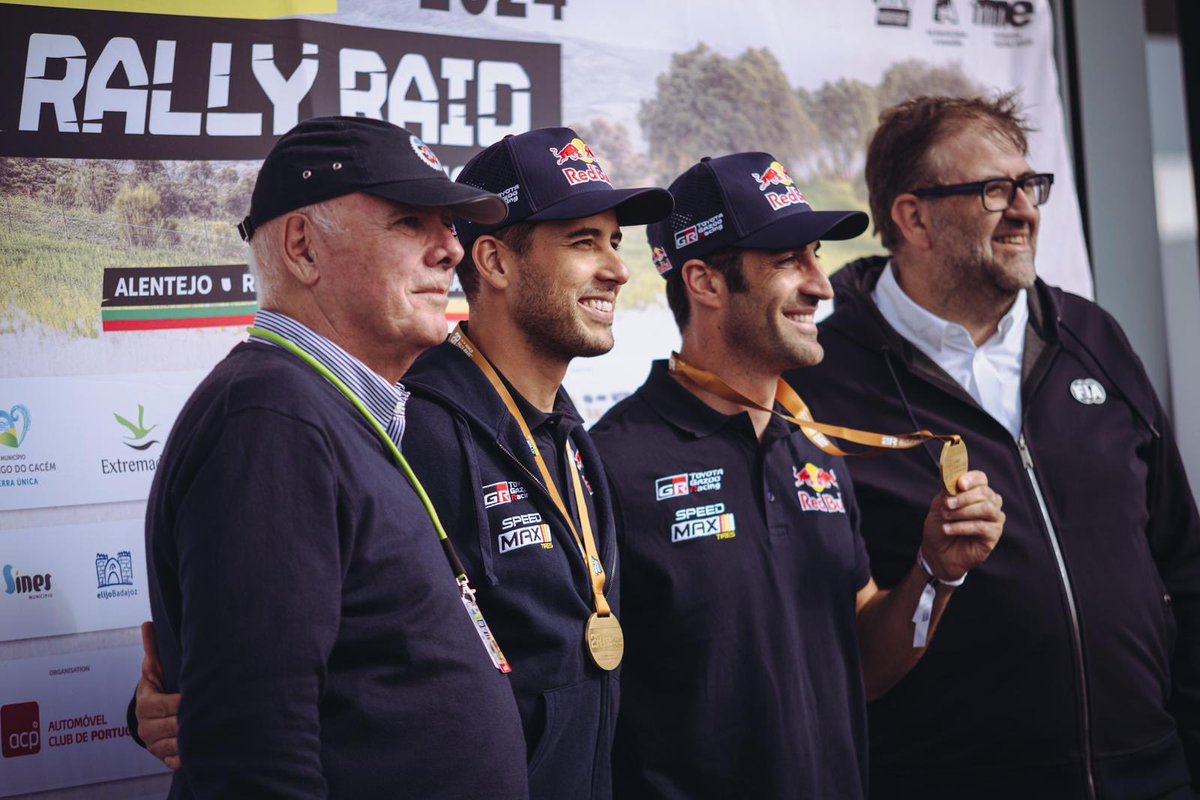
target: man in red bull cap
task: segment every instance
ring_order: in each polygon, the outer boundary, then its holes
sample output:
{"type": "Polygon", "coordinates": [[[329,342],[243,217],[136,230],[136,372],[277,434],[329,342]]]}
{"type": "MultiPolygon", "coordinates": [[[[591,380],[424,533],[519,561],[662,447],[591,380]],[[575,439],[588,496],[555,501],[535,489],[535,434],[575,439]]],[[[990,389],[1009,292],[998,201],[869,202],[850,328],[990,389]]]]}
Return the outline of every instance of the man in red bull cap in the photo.
{"type": "MultiPolygon", "coordinates": [[[[617,666],[621,661],[615,517],[603,466],[561,381],[572,358],[599,355],[612,348],[615,301],[629,274],[618,253],[623,224],[647,224],[670,213],[672,197],[662,188],[613,189],[592,150],[569,128],[546,128],[504,138],[469,161],[453,186],[468,197],[504,198],[508,216],[465,213],[455,219],[459,245],[469,253],[457,269],[472,312],[470,321],[416,360],[404,376],[408,425],[403,450],[420,478],[476,590],[478,602],[503,651],[522,726],[515,734],[518,751],[505,766],[527,774],[530,800],[612,800],[611,753],[618,701],[617,666]],[[585,161],[586,172],[566,162],[585,161]]],[[[155,736],[154,753],[173,757],[174,720],[166,697],[142,689],[139,707],[156,707],[156,718],[144,720],[155,736]]],[[[502,785],[498,793],[462,785],[457,797],[508,797],[502,785]]],[[[388,797],[414,790],[397,782],[388,797]]],[[[422,787],[414,796],[443,797],[422,787]]]]}
{"type": "Polygon", "coordinates": [[[669,364],[656,361],[645,384],[601,419],[592,433],[609,469],[622,518],[622,603],[628,648],[614,761],[616,795],[641,800],[864,798],[867,789],[866,700],[882,695],[918,663],[955,588],[995,547],[1004,521],[1000,499],[979,471],[958,476],[954,495],[930,488],[905,578],[888,593],[875,586],[858,528],[858,507],[845,464],[772,412],[782,372],[822,360],[813,316],[818,302],[832,294],[816,254],[821,239],[851,239],[868,223],[862,212],[814,212],[778,162],[765,152],[701,160],[670,186],[677,205],[669,220],[648,227],[651,245],[662,249],[668,300],[682,333],[682,348],[669,364]],[[677,491],[655,492],[661,481],[684,474],[677,491]],[[775,171],[780,182],[762,180],[775,171]]]}
{"type": "MultiPolygon", "coordinates": [[[[1108,312],[1037,279],[1035,256],[1042,204],[1049,201],[1053,178],[1028,164],[1027,125],[1013,99],[926,97],[885,110],[867,153],[866,176],[875,224],[891,257],[857,261],[835,274],[836,312],[822,325],[826,364],[789,376],[820,417],[837,415],[839,424],[950,430],[967,436],[972,458],[1007,499],[1005,535],[992,555],[960,591],[920,667],[870,708],[871,784],[873,797],[943,799],[1192,798],[1200,791],[1200,521],[1169,420],[1124,333],[1108,312]]],[[[855,461],[852,470],[874,573],[882,585],[892,586],[905,575],[922,508],[915,497],[937,482],[935,463],[924,459],[855,461]]]]}

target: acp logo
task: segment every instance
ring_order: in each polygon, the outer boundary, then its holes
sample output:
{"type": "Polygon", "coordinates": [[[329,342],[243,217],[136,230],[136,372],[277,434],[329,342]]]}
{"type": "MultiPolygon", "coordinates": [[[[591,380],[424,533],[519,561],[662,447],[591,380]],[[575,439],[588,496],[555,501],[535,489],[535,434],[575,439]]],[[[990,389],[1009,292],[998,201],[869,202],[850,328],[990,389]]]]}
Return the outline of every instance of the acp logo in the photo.
{"type": "Polygon", "coordinates": [[[31,422],[30,413],[24,405],[17,404],[7,411],[0,410],[0,445],[15,449],[20,447],[29,430],[31,422]]]}
{"type": "Polygon", "coordinates": [[[29,702],[11,704],[0,707],[0,738],[2,742],[0,753],[5,758],[12,758],[37,754],[41,748],[40,727],[40,710],[37,702],[29,702]]]}
{"type": "Polygon", "coordinates": [[[143,404],[138,404],[137,423],[132,422],[128,419],[114,412],[113,415],[117,423],[126,429],[129,433],[123,442],[126,446],[139,451],[144,451],[159,441],[148,438],[150,434],[159,425],[153,424],[146,428],[144,420],[144,408],[143,404]]]}

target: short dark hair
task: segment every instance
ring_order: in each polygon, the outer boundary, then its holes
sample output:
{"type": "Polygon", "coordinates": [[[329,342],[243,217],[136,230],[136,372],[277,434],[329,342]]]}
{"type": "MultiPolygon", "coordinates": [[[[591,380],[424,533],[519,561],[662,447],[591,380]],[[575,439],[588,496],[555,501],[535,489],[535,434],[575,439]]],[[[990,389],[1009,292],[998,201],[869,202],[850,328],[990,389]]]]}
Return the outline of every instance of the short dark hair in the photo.
{"type": "MultiPolygon", "coordinates": [[[[489,233],[502,242],[519,256],[523,258],[527,255],[532,242],[532,236],[536,222],[518,222],[489,233]]],[[[460,284],[468,302],[472,302],[477,296],[480,284],[480,277],[470,250],[466,250],[462,259],[457,268],[457,274],[460,284]]]]}
{"type": "Polygon", "coordinates": [[[1012,145],[1024,156],[1028,153],[1027,135],[1032,129],[1023,117],[1014,91],[992,97],[915,97],[881,112],[878,126],[868,146],[865,173],[872,216],[884,247],[893,253],[903,239],[891,216],[892,205],[898,196],[913,189],[936,183],[940,178],[936,161],[931,155],[936,146],[949,137],[973,126],[1012,145]]]}
{"type": "MultiPolygon", "coordinates": [[[[716,252],[703,259],[707,265],[724,276],[727,286],[731,292],[737,293],[747,291],[747,286],[742,268],[743,248],[731,247],[716,252]]],[[[690,319],[690,304],[681,268],[671,271],[666,280],[666,294],[669,305],[681,334],[686,328],[690,319]]]]}

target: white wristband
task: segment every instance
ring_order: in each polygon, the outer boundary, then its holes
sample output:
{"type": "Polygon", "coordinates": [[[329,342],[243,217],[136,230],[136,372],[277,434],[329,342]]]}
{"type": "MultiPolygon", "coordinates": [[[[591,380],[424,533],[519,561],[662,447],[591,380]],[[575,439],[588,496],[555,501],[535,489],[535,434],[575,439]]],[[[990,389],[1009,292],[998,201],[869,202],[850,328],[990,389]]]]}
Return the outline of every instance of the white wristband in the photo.
{"type": "Polygon", "coordinates": [[[957,579],[952,581],[937,578],[923,554],[923,550],[919,549],[917,556],[917,562],[924,572],[931,578],[944,585],[954,587],[958,587],[962,586],[968,573],[965,573],[957,579]]]}
{"type": "Polygon", "coordinates": [[[924,648],[928,641],[928,634],[936,593],[935,582],[948,586],[955,587],[961,586],[965,582],[966,572],[955,581],[947,581],[936,577],[920,549],[918,549],[917,561],[922,570],[931,578],[924,587],[912,620],[915,625],[913,641],[913,648],[924,648]]]}

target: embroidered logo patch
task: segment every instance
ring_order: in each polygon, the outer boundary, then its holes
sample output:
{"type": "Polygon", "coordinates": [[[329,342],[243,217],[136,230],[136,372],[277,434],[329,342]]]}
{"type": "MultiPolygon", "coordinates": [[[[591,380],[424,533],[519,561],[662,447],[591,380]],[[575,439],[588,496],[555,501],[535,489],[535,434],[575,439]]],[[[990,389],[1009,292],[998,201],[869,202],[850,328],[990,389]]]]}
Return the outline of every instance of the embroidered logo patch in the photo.
{"type": "Polygon", "coordinates": [[[519,481],[506,481],[483,486],[482,489],[485,508],[489,508],[528,498],[528,491],[519,481]]]}
{"type": "Polygon", "coordinates": [[[595,154],[590,147],[579,138],[575,138],[561,148],[548,148],[550,153],[555,159],[569,185],[575,185],[592,181],[598,181],[611,185],[611,181],[597,160],[595,154]],[[563,166],[569,161],[575,161],[585,165],[582,169],[571,166],[563,166]]]}
{"type": "Polygon", "coordinates": [[[777,211],[793,204],[809,204],[806,198],[794,185],[794,181],[780,162],[774,161],[761,173],[750,173],[751,177],[756,181],[760,190],[773,209],[777,211]],[[784,191],[776,191],[774,187],[782,187],[784,191]]]}
{"type": "Polygon", "coordinates": [[[827,513],[846,513],[835,471],[821,468],[810,462],[798,469],[793,465],[792,470],[798,499],[802,510],[807,512],[812,511],[827,513]]]}
{"type": "Polygon", "coordinates": [[[435,170],[442,171],[442,165],[436,154],[421,139],[414,135],[410,135],[410,144],[414,152],[423,163],[435,170]]]}
{"type": "Polygon", "coordinates": [[[699,492],[718,490],[722,488],[724,471],[722,467],[709,470],[671,475],[656,479],[655,484],[655,496],[657,501],[699,492]]]}
{"type": "Polygon", "coordinates": [[[737,532],[734,513],[726,513],[724,503],[715,503],[708,505],[678,509],[675,513],[675,521],[671,526],[671,539],[673,543],[704,537],[713,536],[719,540],[735,538],[737,532]]]}
{"type": "Polygon", "coordinates": [[[1107,395],[1104,387],[1094,379],[1089,378],[1074,380],[1070,386],[1071,395],[1077,402],[1087,405],[1099,405],[1105,403],[1107,395]]]}
{"type": "Polygon", "coordinates": [[[675,233],[675,249],[681,249],[711,235],[723,230],[723,211],[706,220],[698,222],[675,233]]]}

